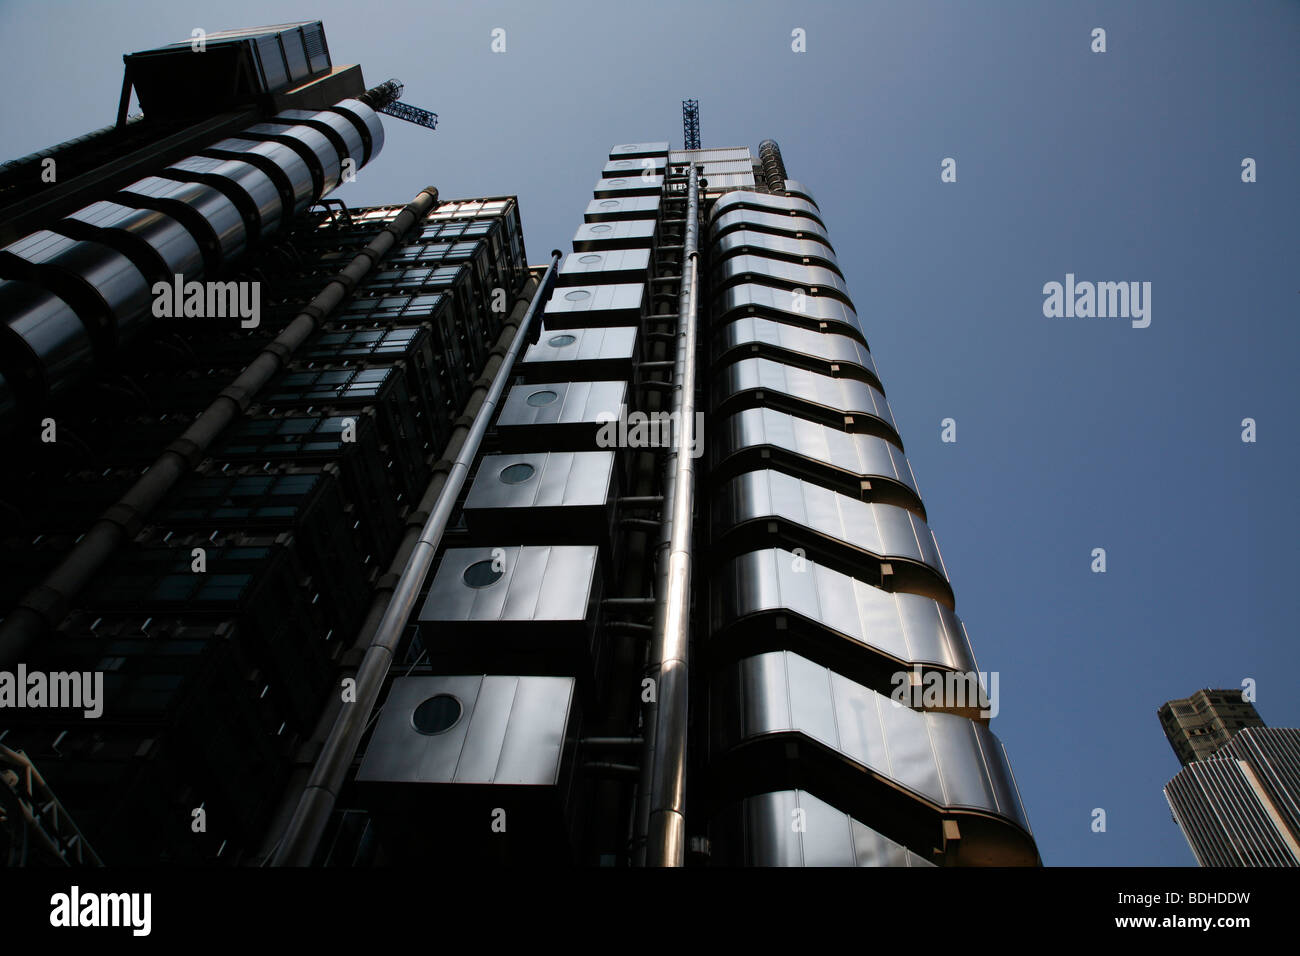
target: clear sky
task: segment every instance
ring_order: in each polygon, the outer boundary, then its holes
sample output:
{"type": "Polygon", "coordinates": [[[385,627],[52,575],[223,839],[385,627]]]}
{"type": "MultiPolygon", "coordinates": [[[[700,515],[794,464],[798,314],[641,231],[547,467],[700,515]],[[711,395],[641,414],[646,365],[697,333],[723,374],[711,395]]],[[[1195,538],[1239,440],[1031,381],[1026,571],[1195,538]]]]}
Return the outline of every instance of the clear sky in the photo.
{"type": "Polygon", "coordinates": [[[1256,680],[1260,714],[1273,726],[1300,726],[1296,474],[1300,186],[1300,6],[1293,2],[902,3],[728,2],[445,4],[426,2],[35,2],[0,0],[0,152],[11,158],[110,123],[116,114],[123,53],[189,37],[190,32],[322,18],[335,63],[361,62],[368,83],[400,77],[407,101],[440,113],[436,133],[388,119],[385,152],[337,195],[350,204],[405,202],[430,183],[447,198],[518,194],[532,262],[571,240],[609,147],[625,141],[681,140],[680,99],[698,97],[705,146],[780,144],[788,171],[818,198],[897,419],[982,670],[998,670],[1001,712],[992,727],[1007,746],[1043,858],[1048,865],[1193,865],[1160,791],[1179,766],[1155,718],[1160,703],[1196,690],[1256,680]],[[1151,282],[1150,327],[1115,318],[1045,318],[1043,286],[1073,273],[1078,281],[1151,282]],[[943,159],[956,159],[957,182],[940,182],[943,159]],[[942,419],[956,419],[956,442],[941,442],[942,419]],[[1242,419],[1257,421],[1257,442],[1242,442],[1242,419]],[[1242,183],[1243,158],[1256,160],[1257,182],[1242,183]],[[1107,571],[1093,574],[1093,548],[1105,548],[1107,571]],[[505,29],[506,52],[491,52],[493,28],[505,29]],[[1092,832],[1093,808],[1106,810],[1106,832],[1092,832]],[[1106,53],[1091,52],[1096,27],[1106,30],[1106,53]],[[794,29],[806,31],[806,52],[791,51],[794,29]]]}

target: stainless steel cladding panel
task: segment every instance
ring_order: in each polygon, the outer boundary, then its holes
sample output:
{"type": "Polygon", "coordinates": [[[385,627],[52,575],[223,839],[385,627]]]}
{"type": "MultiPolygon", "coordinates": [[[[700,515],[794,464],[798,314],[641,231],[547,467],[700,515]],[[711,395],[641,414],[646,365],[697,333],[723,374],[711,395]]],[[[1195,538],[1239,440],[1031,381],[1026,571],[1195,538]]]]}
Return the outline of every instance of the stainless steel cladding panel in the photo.
{"type": "Polygon", "coordinates": [[[764,355],[788,365],[794,365],[838,377],[855,378],[880,387],[880,378],[870,352],[860,340],[849,336],[803,328],[756,316],[747,316],[721,326],[714,339],[714,361],[721,362],[752,354],[764,355]]]}
{"type": "Polygon", "coordinates": [[[787,192],[791,195],[805,199],[814,206],[817,206],[814,198],[808,190],[798,181],[787,179],[784,184],[787,192]]]}
{"type": "MultiPolygon", "coordinates": [[[[481,460],[464,507],[472,522],[472,512],[499,509],[510,511],[557,508],[608,507],[613,491],[613,453],[608,451],[592,452],[548,452],[507,455],[488,455],[481,460]]],[[[527,515],[517,515],[511,520],[527,520],[527,515]]]]}
{"type": "Polygon", "coordinates": [[[359,158],[358,163],[362,165],[370,163],[382,150],[385,140],[384,128],[379,115],[375,110],[356,99],[345,99],[333,105],[330,109],[333,111],[346,112],[356,119],[366,130],[367,147],[363,162],[359,158]]]}
{"type": "Polygon", "coordinates": [[[292,138],[306,148],[301,154],[315,165],[314,175],[321,176],[321,191],[317,199],[331,191],[338,185],[340,177],[340,160],[336,148],[324,134],[307,126],[269,122],[256,124],[241,132],[240,137],[257,140],[270,136],[279,136],[292,138]]]}
{"type": "Polygon", "coordinates": [[[669,142],[650,142],[642,143],[622,144],[612,147],[608,155],[611,161],[625,159],[637,159],[645,157],[662,157],[667,156],[669,149],[669,142]]]}
{"type": "Polygon", "coordinates": [[[885,396],[869,384],[852,378],[836,378],[764,358],[749,358],[728,364],[714,376],[714,413],[723,415],[759,405],[777,408],[849,431],[876,434],[902,448],[895,421],[885,396]]]}
{"type": "Polygon", "coordinates": [[[909,465],[901,451],[888,441],[872,435],[848,433],[768,408],[751,408],[735,414],[716,425],[710,443],[715,477],[724,479],[737,471],[767,466],[766,459],[772,459],[770,465],[852,494],[862,493],[864,498],[902,505],[922,517],[926,515],[909,465]]]}
{"type": "Polygon", "coordinates": [[[618,198],[593,199],[588,205],[584,215],[584,221],[588,223],[635,219],[654,218],[658,216],[660,207],[660,196],[630,196],[618,198]]]}
{"type": "Polygon", "coordinates": [[[542,539],[598,544],[607,549],[612,543],[612,529],[615,513],[616,486],[614,452],[556,452],[486,455],[480,463],[462,510],[470,532],[484,542],[532,543],[542,539]]]}
{"type": "Polygon", "coordinates": [[[776,652],[743,659],[733,669],[736,697],[719,701],[716,744],[723,749],[769,734],[798,733],[825,745],[852,762],[899,785],[939,807],[976,809],[994,814],[1029,829],[1000,744],[984,726],[949,714],[917,712],[790,652],[776,652]]]}
{"type": "Polygon", "coordinates": [[[827,267],[842,275],[835,255],[825,244],[811,240],[741,229],[720,236],[713,245],[714,261],[720,261],[729,256],[749,253],[768,257],[815,264],[827,267]]]}
{"type": "Polygon", "coordinates": [[[210,149],[223,152],[252,154],[264,157],[278,167],[288,182],[293,201],[293,214],[297,214],[311,205],[314,197],[314,185],[311,171],[307,165],[291,147],[276,142],[266,141],[257,142],[235,138],[229,138],[216,143],[210,149]]]}
{"type": "Polygon", "coordinates": [[[597,434],[609,422],[619,419],[627,403],[627,383],[620,381],[544,383],[516,386],[508,392],[496,425],[502,444],[512,451],[567,450],[597,450],[597,434]]]}
{"type": "Polygon", "coordinates": [[[0,257],[10,255],[32,266],[53,269],[62,274],[79,279],[115,321],[118,339],[128,338],[135,332],[139,320],[146,316],[150,300],[149,284],[137,267],[123,255],[101,243],[70,239],[47,230],[41,230],[0,250],[0,257]]]}
{"type": "Polygon", "coordinates": [[[815,295],[750,283],[744,283],[726,288],[715,300],[713,314],[715,322],[725,322],[746,314],[759,314],[802,327],[853,335],[865,342],[865,335],[857,315],[851,307],[836,298],[815,295]]]}
{"type": "Polygon", "coordinates": [[[709,825],[713,863],[730,866],[831,867],[934,867],[933,863],[804,790],[783,790],[748,797],[716,814],[709,825]],[[791,825],[797,819],[803,824],[797,828],[791,825]]]}
{"type": "Polygon", "coordinates": [[[833,252],[826,230],[818,221],[807,217],[793,216],[741,208],[734,208],[719,215],[710,224],[710,238],[715,242],[722,236],[734,230],[745,229],[752,231],[770,232],[795,238],[804,238],[822,242],[833,252]]]}
{"type": "Polygon", "coordinates": [[[820,211],[815,204],[797,196],[780,196],[744,190],[736,190],[721,196],[714,204],[709,217],[714,219],[734,209],[747,208],[784,215],[796,214],[808,217],[821,222],[820,211]]]}
{"type": "Polygon", "coordinates": [[[364,164],[366,152],[362,135],[353,121],[339,113],[331,111],[286,110],[281,112],[273,121],[294,124],[311,122],[324,125],[334,132],[323,134],[333,142],[340,163],[346,159],[352,159],[355,170],[364,164]]]}
{"type": "Polygon", "coordinates": [[[448,549],[443,556],[418,619],[418,629],[432,665],[441,672],[484,672],[495,668],[509,672],[576,677],[585,700],[596,701],[604,690],[605,654],[597,627],[603,580],[597,545],[501,545],[448,549]]]}
{"type": "Polygon", "coordinates": [[[892,505],[866,502],[771,469],[743,472],[721,488],[714,499],[714,523],[717,530],[716,538],[732,535],[749,522],[759,522],[765,527],[772,522],[794,524],[799,538],[814,538],[842,554],[836,564],[860,565],[867,553],[885,561],[913,563],[928,572],[921,581],[907,580],[896,586],[906,590],[909,583],[926,588],[921,592],[933,595],[934,586],[941,586],[945,594],[939,599],[952,603],[946,575],[934,537],[925,522],[907,510],[892,505]]]}
{"type": "Polygon", "coordinates": [[[614,178],[651,175],[664,176],[667,160],[664,156],[633,159],[624,158],[609,160],[602,169],[602,178],[614,178]]]}
{"type": "Polygon", "coordinates": [[[179,222],[167,214],[153,210],[136,209],[109,201],[100,201],[70,214],[67,218],[99,229],[120,231],[141,240],[153,250],[157,261],[156,270],[168,277],[178,274],[188,277],[196,277],[203,267],[202,253],[196,241],[179,222]]]}
{"type": "Polygon", "coordinates": [[[425,865],[431,859],[469,859],[507,864],[555,864],[575,861],[577,821],[582,819],[582,796],[576,792],[574,767],[581,720],[574,678],[562,676],[479,674],[464,676],[399,677],[394,680],[356,777],[356,797],[367,808],[392,863],[425,865]],[[484,826],[448,825],[448,821],[484,820],[484,826]],[[508,823],[503,832],[489,826],[498,818],[508,823]]]}
{"type": "MultiPolygon", "coordinates": [[[[86,370],[92,362],[92,346],[90,338],[81,320],[65,301],[33,284],[19,281],[0,281],[0,317],[6,322],[8,334],[20,339],[23,355],[5,356],[5,361],[14,371],[14,381],[9,384],[20,395],[30,395],[38,403],[58,393],[78,375],[86,370]]],[[[8,340],[2,345],[5,352],[18,343],[8,340]]]]}
{"type": "MultiPolygon", "coordinates": [[[[976,668],[962,622],[950,608],[928,597],[907,593],[891,593],[783,549],[770,549],[743,554],[719,568],[713,578],[712,605],[714,640],[727,642],[730,657],[772,649],[771,643],[786,639],[779,633],[746,628],[745,620],[785,613],[802,618],[807,624],[872,653],[884,655],[901,664],[968,672],[976,668]],[[736,627],[735,636],[724,633],[736,627]]],[[[852,648],[841,648],[832,640],[820,641],[810,626],[804,628],[813,641],[825,649],[816,657],[843,660],[852,648]]],[[[883,674],[878,661],[863,659],[861,670],[883,674]]]]}
{"type": "Polygon", "coordinates": [[[804,289],[811,295],[824,295],[834,292],[848,301],[849,297],[847,285],[842,277],[836,272],[821,266],[800,264],[758,255],[741,254],[722,260],[714,271],[715,288],[722,285],[751,280],[784,288],[793,287],[804,289]]]}
{"type": "Polygon", "coordinates": [[[638,325],[645,308],[645,286],[637,284],[613,284],[564,287],[557,287],[545,307],[544,320],[547,330],[553,330],[580,327],[605,327],[617,325],[638,325]]]}
{"type": "Polygon", "coordinates": [[[595,612],[593,603],[596,599],[596,548],[591,546],[514,546],[495,549],[491,547],[446,550],[419,616],[420,625],[437,622],[510,622],[514,624],[591,621],[595,612]]]}
{"type": "Polygon", "coordinates": [[[581,252],[611,249],[648,247],[653,244],[657,229],[657,221],[652,219],[639,219],[605,223],[585,223],[579,227],[573,239],[574,250],[581,252]]]}
{"type": "Polygon", "coordinates": [[[596,198],[617,198],[623,196],[656,196],[662,194],[663,184],[663,176],[656,176],[645,179],[637,176],[627,178],[619,177],[598,180],[592,192],[596,198]]]}
{"type": "Polygon", "coordinates": [[[476,675],[464,676],[399,677],[394,680],[356,777],[358,783],[375,782],[446,785],[484,784],[544,787],[557,785],[569,742],[568,725],[574,703],[574,680],[564,677],[476,675]]]}
{"type": "Polygon", "coordinates": [[[579,328],[562,331],[542,330],[538,341],[528,348],[518,367],[527,382],[620,380],[631,378],[637,345],[637,328],[630,326],[601,328],[579,328]]]}
{"type": "Polygon", "coordinates": [[[192,156],[174,163],[170,168],[184,172],[218,177],[229,182],[232,188],[240,191],[246,198],[243,205],[256,211],[258,235],[265,239],[280,227],[284,211],[279,191],[269,177],[255,166],[243,161],[218,159],[200,156],[192,156]]]}
{"type": "Polygon", "coordinates": [[[562,286],[634,282],[644,285],[649,277],[650,250],[646,247],[598,252],[571,253],[564,258],[559,269],[557,283],[562,286]]]}
{"type": "Polygon", "coordinates": [[[198,235],[189,223],[184,223],[202,248],[215,246],[216,264],[227,262],[243,252],[247,239],[243,218],[233,203],[213,187],[197,183],[186,183],[150,176],[130,184],[113,200],[129,206],[140,206],[132,197],[169,202],[177,202],[194,210],[210,230],[210,235],[198,235]]]}

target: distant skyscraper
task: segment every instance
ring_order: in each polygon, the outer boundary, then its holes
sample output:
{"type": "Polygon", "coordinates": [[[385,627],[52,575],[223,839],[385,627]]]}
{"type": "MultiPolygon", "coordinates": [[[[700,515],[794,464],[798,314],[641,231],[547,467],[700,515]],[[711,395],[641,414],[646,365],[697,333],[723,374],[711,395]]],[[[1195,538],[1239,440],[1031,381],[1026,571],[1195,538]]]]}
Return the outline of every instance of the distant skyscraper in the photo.
{"type": "Polygon", "coordinates": [[[357,67],[332,68],[319,23],[213,35],[205,54],[171,46],[126,60],[146,115],[0,170],[0,315],[0,413],[17,450],[0,472],[5,512],[0,671],[103,675],[102,715],[38,705],[0,713],[0,759],[33,761],[54,797],[29,828],[45,841],[22,842],[11,814],[4,848],[67,856],[88,842],[107,863],[438,864],[489,860],[612,865],[1037,865],[1038,854],[1004,749],[988,728],[996,686],[980,677],[935,539],[819,205],[787,172],[778,146],[677,150],[665,142],[618,144],[607,154],[568,254],[528,267],[514,197],[448,201],[426,189],[405,205],[350,209],[325,194],[380,152],[388,84],[366,90],[357,67]],[[45,157],[72,178],[46,194],[38,182],[45,157]],[[237,307],[256,288],[258,315],[237,307]]]}
{"type": "Polygon", "coordinates": [[[1169,782],[1163,793],[1200,866],[1224,867],[1300,866],[1300,730],[1251,726],[1239,731],[1211,755],[1191,762],[1169,782]]]}
{"type": "Polygon", "coordinates": [[[1214,690],[1202,689],[1187,698],[1166,702],[1158,711],[1159,718],[1172,747],[1184,766],[1211,755],[1224,745],[1239,731],[1248,727],[1263,727],[1264,723],[1251,702],[1244,700],[1241,689],[1229,689],[1214,690]]]}

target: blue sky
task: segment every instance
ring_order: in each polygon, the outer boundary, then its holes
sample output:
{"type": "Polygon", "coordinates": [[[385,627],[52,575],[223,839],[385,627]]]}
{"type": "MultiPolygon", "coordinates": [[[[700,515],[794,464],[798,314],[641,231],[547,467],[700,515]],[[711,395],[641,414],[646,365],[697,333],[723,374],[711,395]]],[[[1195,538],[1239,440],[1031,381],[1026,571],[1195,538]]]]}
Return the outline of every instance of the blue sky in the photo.
{"type": "Polygon", "coordinates": [[[441,114],[436,133],[388,120],[385,152],[337,195],[351,204],[403,202],[431,183],[447,198],[517,193],[532,261],[568,244],[611,144],[681,138],[680,99],[698,97],[705,146],[780,144],[788,171],[818,198],[900,427],[982,669],[1000,671],[1001,713],[992,726],[1007,746],[1044,861],[1050,865],[1192,865],[1160,790],[1179,767],[1154,714],[1164,699],[1255,678],[1261,715],[1273,726],[1298,726],[1296,446],[1300,173],[1300,5],[1293,3],[724,3],[720,2],[453,4],[386,2],[0,2],[0,87],[20,93],[0,99],[4,154],[15,157],[113,121],[124,54],[207,30],[323,18],[335,62],[360,62],[371,85],[392,75],[406,82],[406,100],[441,114]],[[1078,280],[1151,282],[1151,326],[1138,330],[1122,319],[1044,318],[1042,286],[1073,273],[1078,280]],[[939,182],[944,157],[957,160],[957,183],[939,182]],[[1107,573],[1091,573],[1092,549],[1106,548],[1107,573]],[[1241,182],[1242,158],[1256,159],[1258,182],[1241,182]],[[1090,52],[1093,28],[1106,29],[1107,53],[1090,52]],[[957,442],[940,441],[940,421],[957,420],[957,442]],[[489,50],[494,27],[506,29],[506,53],[489,50]],[[1241,442],[1244,417],[1257,420],[1258,441],[1241,442]],[[1106,809],[1107,832],[1091,832],[1091,811],[1106,809]],[[806,53],[791,52],[792,29],[806,30],[806,53]]]}

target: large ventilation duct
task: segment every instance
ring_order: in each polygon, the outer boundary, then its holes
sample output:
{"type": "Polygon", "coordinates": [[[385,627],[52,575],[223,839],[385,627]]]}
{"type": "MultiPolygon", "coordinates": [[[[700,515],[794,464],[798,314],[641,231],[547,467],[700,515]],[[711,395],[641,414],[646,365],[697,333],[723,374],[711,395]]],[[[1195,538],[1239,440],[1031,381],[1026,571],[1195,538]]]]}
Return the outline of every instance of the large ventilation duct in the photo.
{"type": "Polygon", "coordinates": [[[235,266],[248,247],[286,231],[294,218],[379,154],[385,137],[377,112],[357,99],[346,99],[322,111],[285,111],[271,121],[255,124],[73,213],[56,223],[0,250],[0,281],[0,309],[5,326],[0,335],[0,429],[9,429],[20,415],[35,417],[51,399],[85,374],[95,363],[108,361],[151,321],[151,285],[180,274],[187,282],[216,276],[235,266]]]}

